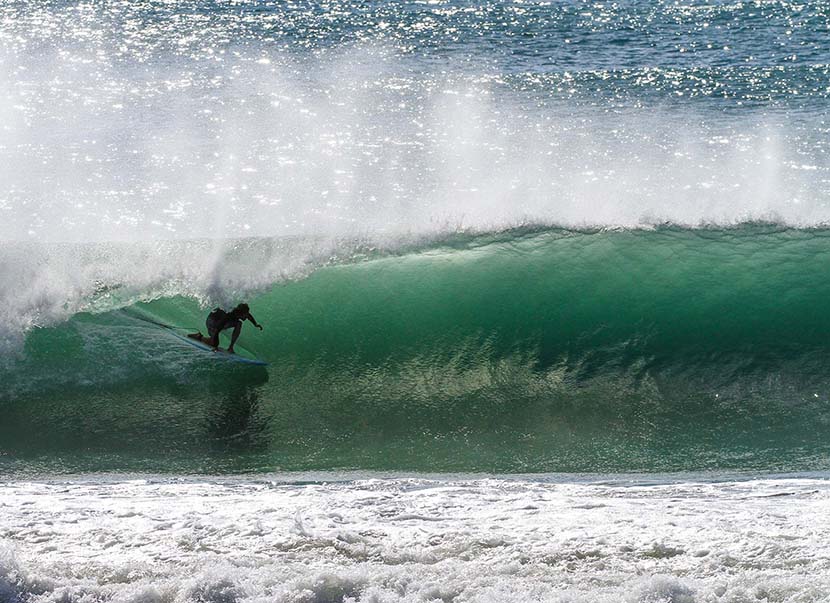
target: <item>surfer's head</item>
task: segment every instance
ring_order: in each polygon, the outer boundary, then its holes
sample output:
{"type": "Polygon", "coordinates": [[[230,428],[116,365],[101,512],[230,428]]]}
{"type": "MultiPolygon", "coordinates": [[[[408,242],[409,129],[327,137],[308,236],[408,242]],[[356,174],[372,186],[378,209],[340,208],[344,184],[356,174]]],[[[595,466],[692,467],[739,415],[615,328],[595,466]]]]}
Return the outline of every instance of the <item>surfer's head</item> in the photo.
{"type": "Polygon", "coordinates": [[[250,312],[250,307],[245,303],[241,303],[235,307],[232,313],[236,316],[242,318],[247,317],[250,312]]]}

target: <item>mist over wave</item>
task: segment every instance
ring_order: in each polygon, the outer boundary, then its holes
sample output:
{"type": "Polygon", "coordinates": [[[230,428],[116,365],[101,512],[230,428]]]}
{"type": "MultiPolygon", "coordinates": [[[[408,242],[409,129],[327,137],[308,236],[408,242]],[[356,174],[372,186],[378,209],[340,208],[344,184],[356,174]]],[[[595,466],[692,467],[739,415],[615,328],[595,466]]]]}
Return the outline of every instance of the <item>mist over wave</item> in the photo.
{"type": "MultiPolygon", "coordinates": [[[[11,3],[0,9],[9,26],[0,38],[0,212],[4,225],[0,239],[48,242],[296,236],[382,237],[465,229],[492,231],[530,222],[566,226],[633,226],[667,222],[689,226],[767,219],[795,226],[813,226],[830,221],[825,87],[826,65],[809,61],[815,31],[789,23],[786,43],[798,46],[802,59],[771,66],[748,31],[733,26],[729,15],[757,16],[746,6],[610,9],[604,18],[590,24],[577,3],[553,11],[543,5],[488,6],[473,10],[402,3],[397,27],[390,27],[385,3],[370,3],[363,12],[344,5],[339,26],[314,9],[296,17],[271,6],[244,5],[237,13],[227,6],[186,3],[177,10],[150,3],[130,3],[107,8],[54,2],[31,11],[11,3]],[[524,20],[534,33],[528,40],[551,61],[530,67],[516,57],[507,66],[473,42],[467,54],[451,45],[453,18],[466,30],[524,20]],[[659,67],[641,60],[625,63],[614,50],[614,29],[654,29],[705,17],[713,26],[709,34],[681,28],[690,52],[665,52],[659,67]],[[569,50],[573,28],[609,41],[590,54],[569,50]],[[413,55],[406,34],[433,32],[420,60],[413,55]],[[737,52],[746,64],[737,72],[723,58],[737,52]],[[426,49],[447,44],[440,60],[426,49]]],[[[781,7],[757,17],[787,24],[787,8],[781,7]]],[[[500,33],[506,43],[514,35],[509,28],[500,33]]]]}
{"type": "Polygon", "coordinates": [[[796,226],[812,226],[830,221],[825,129],[757,111],[726,122],[716,114],[659,106],[621,109],[568,107],[539,94],[519,97],[515,83],[486,75],[398,74],[380,50],[360,48],[320,64],[286,66],[245,57],[226,60],[213,78],[179,81],[176,76],[188,65],[154,65],[147,82],[121,72],[111,86],[87,88],[88,73],[65,82],[64,65],[48,65],[39,82],[5,81],[8,107],[0,196],[6,220],[3,238],[38,242],[213,238],[298,235],[357,236],[367,233],[376,238],[405,233],[433,233],[454,229],[497,230],[529,222],[576,226],[634,226],[666,222],[692,226],[707,223],[726,225],[756,219],[772,219],[796,226]]]}

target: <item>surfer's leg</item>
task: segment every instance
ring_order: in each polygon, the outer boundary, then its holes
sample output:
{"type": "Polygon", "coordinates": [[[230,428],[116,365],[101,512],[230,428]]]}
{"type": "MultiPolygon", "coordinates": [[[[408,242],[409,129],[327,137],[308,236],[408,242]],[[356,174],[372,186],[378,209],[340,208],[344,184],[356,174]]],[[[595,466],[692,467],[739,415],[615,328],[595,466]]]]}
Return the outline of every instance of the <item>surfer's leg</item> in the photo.
{"type": "Polygon", "coordinates": [[[211,333],[209,338],[207,341],[208,344],[214,348],[214,349],[218,347],[219,343],[219,331],[214,331],[216,332],[211,333]]]}
{"type": "Polygon", "coordinates": [[[242,325],[241,321],[236,321],[233,332],[231,338],[231,342],[227,352],[234,353],[234,345],[239,336],[241,331],[242,325]]]}
{"type": "Polygon", "coordinates": [[[220,325],[213,312],[206,318],[206,325],[208,333],[208,338],[202,338],[202,340],[210,345],[215,349],[219,346],[219,334],[221,330],[220,325]]]}

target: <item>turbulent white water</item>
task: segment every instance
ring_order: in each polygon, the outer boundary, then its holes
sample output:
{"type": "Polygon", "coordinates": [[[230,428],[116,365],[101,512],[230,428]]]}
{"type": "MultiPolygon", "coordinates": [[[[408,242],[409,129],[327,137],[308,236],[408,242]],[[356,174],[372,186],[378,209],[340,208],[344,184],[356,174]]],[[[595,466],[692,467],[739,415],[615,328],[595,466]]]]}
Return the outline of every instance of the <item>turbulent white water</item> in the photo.
{"type": "Polygon", "coordinates": [[[715,481],[695,476],[644,478],[619,476],[609,480],[482,479],[458,476],[397,478],[329,474],[255,479],[88,478],[66,481],[7,482],[0,490],[0,600],[10,603],[83,603],[102,601],[145,603],[197,601],[205,603],[270,602],[517,601],[682,603],[771,601],[784,602],[826,601],[830,596],[830,525],[830,484],[824,475],[715,481]]]}

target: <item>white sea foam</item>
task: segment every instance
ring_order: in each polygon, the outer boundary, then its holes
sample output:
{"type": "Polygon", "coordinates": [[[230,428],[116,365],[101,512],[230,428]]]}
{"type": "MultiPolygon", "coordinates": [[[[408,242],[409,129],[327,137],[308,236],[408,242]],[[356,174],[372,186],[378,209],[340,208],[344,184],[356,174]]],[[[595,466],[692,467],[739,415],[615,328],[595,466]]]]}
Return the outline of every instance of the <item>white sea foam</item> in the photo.
{"type": "Polygon", "coordinates": [[[105,479],[58,482],[10,482],[0,487],[0,593],[5,601],[69,602],[106,601],[145,603],[197,601],[209,603],[363,601],[516,601],[682,603],[705,601],[825,601],[830,595],[827,513],[830,508],[830,486],[825,479],[799,478],[715,482],[680,480],[589,482],[512,479],[413,478],[345,480],[330,474],[327,481],[299,482],[248,479],[124,481],[105,479]]]}

